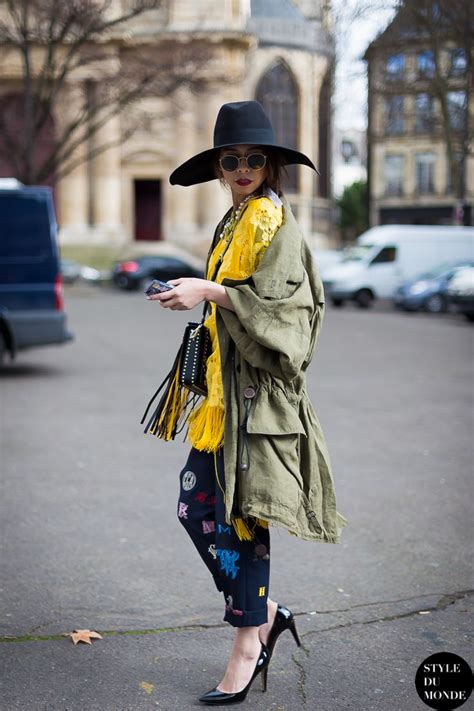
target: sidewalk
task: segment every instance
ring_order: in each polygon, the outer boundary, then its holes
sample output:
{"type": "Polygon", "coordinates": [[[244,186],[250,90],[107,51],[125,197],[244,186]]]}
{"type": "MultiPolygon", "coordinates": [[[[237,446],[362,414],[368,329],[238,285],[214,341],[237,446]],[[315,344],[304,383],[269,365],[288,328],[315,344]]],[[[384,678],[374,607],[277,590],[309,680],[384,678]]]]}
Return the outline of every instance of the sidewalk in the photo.
{"type": "MultiPolygon", "coordinates": [[[[155,708],[172,711],[201,708],[197,698],[218,683],[224,671],[233,632],[223,621],[223,602],[176,516],[178,476],[189,450],[185,442],[162,443],[144,436],[138,420],[180,341],[189,312],[170,315],[136,295],[82,287],[67,293],[68,315],[77,340],[64,350],[49,348],[28,353],[0,379],[2,403],[1,582],[0,651],[4,685],[0,691],[0,711],[138,711],[155,708]],[[97,631],[105,638],[76,646],[62,634],[82,627],[97,631]]],[[[318,352],[308,374],[308,390],[327,437],[334,466],[339,510],[350,520],[339,546],[311,544],[276,528],[271,530],[271,596],[295,611],[304,648],[299,650],[288,632],[279,640],[269,673],[267,694],[261,693],[258,679],[241,709],[297,711],[427,711],[413,684],[418,666],[435,652],[452,651],[474,666],[472,652],[472,563],[469,550],[472,539],[472,328],[462,320],[386,312],[328,309],[318,352]]],[[[461,709],[473,708],[472,698],[461,709]]]]}
{"type": "MultiPolygon", "coordinates": [[[[468,635],[474,600],[470,594],[458,593],[453,595],[435,595],[403,601],[358,606],[337,612],[321,611],[315,614],[297,614],[297,624],[304,646],[298,650],[289,632],[280,638],[269,672],[267,694],[261,694],[260,679],[256,681],[242,708],[283,711],[309,710],[330,711],[426,711],[427,707],[418,698],[414,684],[415,671],[427,655],[427,648],[454,652],[469,661],[472,650],[468,635]]],[[[53,636],[60,628],[54,624],[46,635],[44,629],[31,635],[31,641],[4,642],[0,645],[4,682],[0,701],[2,711],[137,711],[157,708],[166,711],[182,711],[204,707],[196,701],[198,697],[218,682],[232,638],[232,631],[226,624],[215,628],[196,627],[179,630],[103,631],[104,639],[74,646],[70,639],[53,636]]]]}

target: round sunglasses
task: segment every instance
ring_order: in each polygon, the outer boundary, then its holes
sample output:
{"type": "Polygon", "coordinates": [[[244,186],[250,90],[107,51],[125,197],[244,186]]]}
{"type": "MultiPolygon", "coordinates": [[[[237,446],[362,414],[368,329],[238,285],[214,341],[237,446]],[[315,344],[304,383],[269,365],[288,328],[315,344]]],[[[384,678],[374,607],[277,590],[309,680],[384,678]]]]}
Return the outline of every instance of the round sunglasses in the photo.
{"type": "Polygon", "coordinates": [[[255,152],[257,153],[252,153],[247,156],[226,155],[220,158],[219,161],[220,167],[227,172],[234,172],[239,166],[241,160],[244,161],[244,165],[253,170],[257,171],[263,169],[266,164],[267,158],[263,153],[255,152]]]}

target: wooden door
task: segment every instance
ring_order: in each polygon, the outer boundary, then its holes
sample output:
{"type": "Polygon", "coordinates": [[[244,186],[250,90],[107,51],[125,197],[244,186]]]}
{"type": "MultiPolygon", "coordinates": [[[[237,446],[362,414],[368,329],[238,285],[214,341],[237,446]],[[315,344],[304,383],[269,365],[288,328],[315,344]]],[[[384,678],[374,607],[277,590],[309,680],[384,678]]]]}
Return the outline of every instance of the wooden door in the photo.
{"type": "Polygon", "coordinates": [[[157,180],[134,180],[135,206],[135,240],[140,241],[156,241],[162,239],[161,222],[161,181],[157,180]]]}

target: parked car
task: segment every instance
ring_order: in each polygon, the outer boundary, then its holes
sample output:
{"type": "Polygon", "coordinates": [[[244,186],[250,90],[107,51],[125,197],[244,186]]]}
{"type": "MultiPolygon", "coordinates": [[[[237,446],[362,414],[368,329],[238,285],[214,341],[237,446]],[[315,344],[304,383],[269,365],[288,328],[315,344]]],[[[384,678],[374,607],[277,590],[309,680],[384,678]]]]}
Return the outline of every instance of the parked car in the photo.
{"type": "Polygon", "coordinates": [[[64,311],[62,277],[60,272],[57,230],[52,191],[47,187],[25,186],[11,179],[7,181],[0,180],[0,362],[6,351],[13,358],[17,351],[35,346],[50,344],[60,344],[70,341],[73,337],[66,327],[66,315],[64,311]]]}
{"type": "Polygon", "coordinates": [[[80,278],[84,281],[90,283],[98,284],[98,283],[110,280],[111,276],[110,270],[99,270],[93,267],[85,265],[81,265],[80,278]]]}
{"type": "Polygon", "coordinates": [[[326,272],[323,282],[330,301],[336,306],[342,306],[346,300],[353,300],[359,307],[369,307],[376,298],[391,298],[400,284],[409,279],[414,279],[419,272],[429,270],[441,263],[473,259],[474,249],[474,228],[465,227],[443,226],[384,225],[371,228],[359,237],[355,246],[345,251],[345,255],[342,262],[326,272]]]}
{"type": "Polygon", "coordinates": [[[60,259],[60,269],[63,279],[63,283],[68,284],[72,284],[78,281],[80,277],[81,268],[80,264],[72,260],[64,259],[60,259]]]}
{"type": "Polygon", "coordinates": [[[410,311],[424,310],[434,313],[446,311],[448,304],[448,288],[451,281],[458,271],[464,267],[474,266],[474,262],[462,262],[455,264],[444,264],[433,270],[422,274],[415,278],[404,283],[396,290],[393,302],[395,307],[410,311]]]}
{"type": "Polygon", "coordinates": [[[75,283],[79,280],[85,281],[91,283],[98,283],[110,279],[110,272],[99,270],[89,266],[83,265],[73,260],[67,259],[61,259],[60,265],[64,283],[71,284],[75,283]]]}
{"type": "Polygon", "coordinates": [[[163,255],[147,255],[116,263],[112,270],[112,281],[118,287],[125,290],[136,290],[140,288],[144,288],[145,284],[153,279],[159,279],[163,281],[183,277],[203,277],[203,271],[196,268],[180,258],[163,255]]]}
{"type": "Polygon", "coordinates": [[[449,303],[454,305],[457,311],[463,314],[470,321],[474,321],[474,266],[460,268],[451,281],[448,288],[448,295],[449,303]]]}

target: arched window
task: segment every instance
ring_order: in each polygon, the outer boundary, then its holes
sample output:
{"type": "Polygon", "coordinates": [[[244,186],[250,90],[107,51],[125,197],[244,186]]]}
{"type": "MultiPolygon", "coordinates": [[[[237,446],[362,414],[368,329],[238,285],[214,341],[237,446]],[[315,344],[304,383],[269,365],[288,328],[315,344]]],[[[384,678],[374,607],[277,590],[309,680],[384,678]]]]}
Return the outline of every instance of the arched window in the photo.
{"type": "MultiPolygon", "coordinates": [[[[294,77],[288,68],[283,62],[279,61],[270,68],[262,77],[259,82],[256,93],[256,100],[262,104],[273,125],[276,143],[287,146],[298,150],[299,99],[297,86],[294,77]]],[[[283,182],[285,188],[290,192],[298,192],[297,166],[287,166],[288,176],[283,182]]]]}

